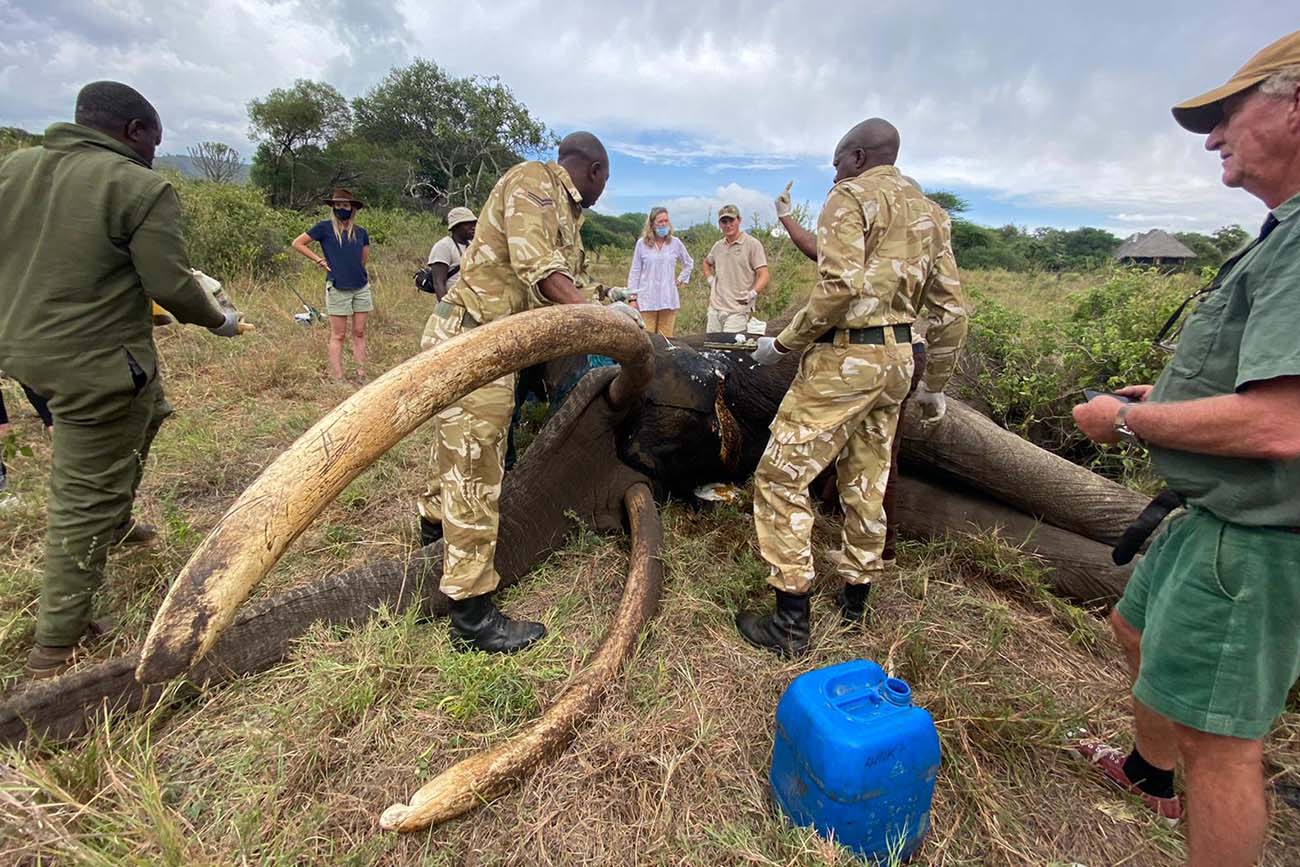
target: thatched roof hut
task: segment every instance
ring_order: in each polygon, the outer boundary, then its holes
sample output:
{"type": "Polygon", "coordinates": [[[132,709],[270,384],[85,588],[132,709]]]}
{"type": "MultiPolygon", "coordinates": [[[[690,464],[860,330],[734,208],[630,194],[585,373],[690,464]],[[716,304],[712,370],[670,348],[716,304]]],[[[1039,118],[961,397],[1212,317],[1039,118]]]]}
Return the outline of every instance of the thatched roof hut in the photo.
{"type": "Polygon", "coordinates": [[[1155,229],[1134,235],[1124,242],[1113,254],[1115,261],[1147,265],[1179,265],[1196,258],[1196,253],[1190,249],[1171,234],[1160,229],[1155,229]]]}

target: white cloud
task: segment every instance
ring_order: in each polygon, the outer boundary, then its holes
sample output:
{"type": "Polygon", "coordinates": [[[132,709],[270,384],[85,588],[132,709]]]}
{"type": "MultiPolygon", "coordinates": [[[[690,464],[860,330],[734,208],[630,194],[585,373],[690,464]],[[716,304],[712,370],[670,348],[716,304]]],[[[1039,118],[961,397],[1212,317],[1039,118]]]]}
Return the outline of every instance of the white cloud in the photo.
{"type": "Polygon", "coordinates": [[[1055,4],[882,3],[860,16],[828,3],[741,4],[575,0],[561,7],[535,0],[321,0],[98,0],[0,0],[1,123],[38,128],[69,115],[77,87],[94,78],[115,77],[138,85],[163,113],[171,151],[210,137],[247,149],[245,103],[299,77],[326,78],[354,97],[415,55],[430,56],[456,74],[499,75],[532,110],[554,127],[602,130],[620,152],[647,161],[721,171],[783,168],[791,162],[826,164],[837,138],[853,123],[873,113],[888,117],[903,131],[902,165],[928,187],[959,186],[1022,205],[1117,214],[1186,214],[1199,227],[1258,222],[1263,209],[1246,194],[1220,187],[1214,158],[1169,119],[1169,105],[1220,82],[1262,45],[1295,27],[1294,13],[1277,0],[1238,0],[1230,17],[1208,0],[1099,1],[1084,7],[1055,4]]]}
{"type": "Polygon", "coordinates": [[[733,182],[716,188],[711,196],[684,196],[667,199],[664,205],[669,211],[676,225],[685,226],[703,222],[715,222],[718,209],[726,204],[735,204],[741,213],[743,225],[748,228],[776,223],[775,207],[772,196],[767,192],[745,187],[733,182]]]}

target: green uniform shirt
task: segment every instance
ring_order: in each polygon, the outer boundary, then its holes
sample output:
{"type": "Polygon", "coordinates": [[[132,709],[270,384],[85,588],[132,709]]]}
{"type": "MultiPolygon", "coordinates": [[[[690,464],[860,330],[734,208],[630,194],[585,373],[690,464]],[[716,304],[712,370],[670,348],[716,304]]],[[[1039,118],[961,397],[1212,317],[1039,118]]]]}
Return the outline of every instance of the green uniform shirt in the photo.
{"type": "MultiPolygon", "coordinates": [[[[1234,264],[1217,289],[1205,297],[1187,320],[1173,358],[1160,377],[1149,399],[1158,402],[1174,402],[1234,393],[1256,383],[1280,377],[1300,375],[1300,198],[1297,194],[1272,212],[1279,223],[1268,236],[1234,264]]],[[[1197,454],[1151,446],[1154,467],[1170,488],[1184,495],[1190,504],[1203,507],[1223,520],[1249,526],[1300,526],[1300,461],[1276,461],[1197,454]]]]}
{"type": "Polygon", "coordinates": [[[5,239],[0,261],[0,358],[40,358],[151,342],[152,317],[150,297],[181,321],[211,327],[221,325],[224,316],[189,273],[182,234],[180,201],[170,183],[146,166],[129,147],[94,129],[62,122],[47,129],[43,145],[14,152],[0,164],[0,236],[5,239]]]}

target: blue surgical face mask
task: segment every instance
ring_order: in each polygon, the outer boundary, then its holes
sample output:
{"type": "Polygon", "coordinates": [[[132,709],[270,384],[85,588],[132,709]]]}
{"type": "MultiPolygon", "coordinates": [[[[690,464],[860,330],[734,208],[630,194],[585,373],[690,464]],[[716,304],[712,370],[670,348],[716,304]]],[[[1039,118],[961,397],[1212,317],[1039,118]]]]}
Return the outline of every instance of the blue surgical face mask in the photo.
{"type": "Polygon", "coordinates": [[[346,221],[352,218],[353,210],[344,208],[336,208],[332,210],[334,215],[341,221],[346,221]]]}
{"type": "Polygon", "coordinates": [[[667,237],[670,232],[670,226],[655,226],[655,232],[658,237],[663,238],[667,237]]]}

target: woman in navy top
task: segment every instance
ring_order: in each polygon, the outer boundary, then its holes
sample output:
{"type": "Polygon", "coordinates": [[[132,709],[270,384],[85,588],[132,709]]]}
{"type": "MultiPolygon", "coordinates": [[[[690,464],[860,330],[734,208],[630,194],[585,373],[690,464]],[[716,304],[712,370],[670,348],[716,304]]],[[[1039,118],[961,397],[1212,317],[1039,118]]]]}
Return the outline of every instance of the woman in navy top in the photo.
{"type": "Polygon", "coordinates": [[[365,323],[374,306],[366,268],[370,242],[366,230],[356,224],[356,212],[365,205],[344,188],[336,188],[331,196],[324,201],[332,207],[330,218],[319,222],[294,240],[291,247],[326,271],[326,309],[330,319],[329,362],[330,376],[336,383],[344,380],[342,362],[343,346],[348,330],[348,317],[351,316],[352,345],[357,384],[365,384],[365,323]],[[319,243],[323,256],[318,256],[309,246],[312,241],[319,243]]]}

